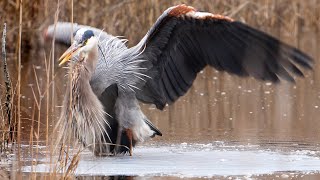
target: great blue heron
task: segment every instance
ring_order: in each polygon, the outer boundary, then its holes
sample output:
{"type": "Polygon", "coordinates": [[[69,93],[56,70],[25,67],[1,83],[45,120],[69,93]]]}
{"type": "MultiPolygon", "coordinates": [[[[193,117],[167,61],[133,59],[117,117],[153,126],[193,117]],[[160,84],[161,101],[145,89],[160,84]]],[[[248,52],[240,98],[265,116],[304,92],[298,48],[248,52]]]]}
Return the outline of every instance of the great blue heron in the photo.
{"type": "Polygon", "coordinates": [[[144,103],[153,104],[161,110],[168,104],[174,103],[179,97],[184,95],[191,86],[199,71],[208,65],[218,70],[244,77],[252,76],[257,79],[265,81],[278,82],[280,78],[293,82],[293,75],[304,76],[298,67],[299,66],[312,70],[313,59],[299,50],[241,22],[237,21],[225,16],[212,14],[207,12],[198,12],[192,7],[184,5],[179,5],[167,9],[158,19],[154,25],[137,45],[130,48],[126,47],[125,40],[112,36],[98,29],[92,27],[68,23],[58,23],[47,28],[45,36],[52,37],[56,28],[55,40],[71,46],[67,52],[62,56],[62,63],[74,56],[75,61],[79,62],[83,60],[96,63],[84,63],[82,67],[87,70],[84,74],[72,73],[79,82],[72,89],[83,87],[84,92],[72,92],[80,94],[74,96],[80,103],[73,111],[75,131],[78,138],[85,145],[92,143],[98,143],[100,148],[94,148],[95,154],[114,153],[120,153],[129,152],[125,147],[116,148],[112,145],[102,145],[103,142],[120,144],[129,147],[131,155],[133,145],[156,135],[161,135],[160,131],[148,120],[139,107],[138,100],[144,103]],[[89,122],[95,127],[89,130],[83,124],[89,122]],[[71,45],[71,36],[74,32],[74,41],[71,45]],[[80,117],[76,115],[81,113],[84,117],[80,117]]]}

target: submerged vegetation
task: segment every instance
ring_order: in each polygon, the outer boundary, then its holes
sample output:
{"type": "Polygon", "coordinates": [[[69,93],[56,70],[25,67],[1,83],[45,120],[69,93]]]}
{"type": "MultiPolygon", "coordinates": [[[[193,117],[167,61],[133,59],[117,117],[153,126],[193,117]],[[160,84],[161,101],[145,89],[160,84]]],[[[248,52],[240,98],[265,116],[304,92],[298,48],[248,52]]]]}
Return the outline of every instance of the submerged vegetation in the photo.
{"type": "MultiPolygon", "coordinates": [[[[0,126],[1,130],[0,140],[1,158],[8,158],[8,155],[14,153],[17,161],[12,169],[11,177],[22,178],[22,174],[15,171],[23,165],[21,158],[24,154],[33,159],[32,165],[36,165],[40,157],[39,148],[44,145],[47,149],[45,156],[52,163],[56,163],[57,159],[54,150],[61,150],[58,166],[52,166],[50,178],[58,177],[68,178],[72,176],[79,161],[81,149],[74,148],[74,144],[64,144],[65,148],[59,148],[53,141],[59,132],[53,130],[60,112],[62,99],[65,89],[65,71],[57,66],[56,58],[62,53],[64,47],[58,46],[53,42],[43,39],[43,32],[45,27],[58,21],[71,21],[100,28],[111,34],[124,36],[130,40],[128,46],[136,44],[165,9],[176,4],[184,3],[195,7],[200,10],[226,15],[238,20],[243,21],[259,29],[263,30],[284,41],[302,49],[317,60],[320,54],[320,2],[315,0],[302,1],[298,0],[263,0],[259,1],[249,0],[217,0],[213,1],[203,0],[194,1],[188,0],[175,1],[159,0],[122,0],[88,1],[58,0],[54,1],[44,0],[35,0],[30,3],[23,0],[14,1],[6,0],[0,2],[0,7],[2,38],[0,90],[1,94],[0,126]],[[22,151],[20,146],[30,144],[29,149],[22,151]]],[[[200,87],[212,89],[212,93],[224,88],[235,89],[244,85],[251,87],[258,84],[253,79],[243,80],[233,77],[234,87],[229,87],[230,79],[227,74],[217,73],[213,70],[207,70],[205,74],[223,79],[214,85],[204,78],[197,83],[200,87]]],[[[292,93],[303,94],[309,89],[320,89],[320,70],[313,73],[307,73],[308,81],[303,82],[298,80],[299,86],[295,89],[286,88],[292,93]]],[[[237,114],[237,107],[225,108],[230,105],[221,102],[220,109],[212,111],[205,107],[211,117],[223,118],[231,115],[233,119],[237,114]]],[[[307,109],[297,108],[300,112],[292,112],[298,114],[304,114],[310,119],[320,112],[307,109]]],[[[291,106],[299,107],[299,102],[309,102],[314,98],[301,95],[299,101],[291,106]]],[[[271,92],[281,91],[274,87],[260,86],[263,95],[265,89],[271,92]]],[[[270,108],[269,112],[276,112],[284,106],[280,103],[274,108],[270,108]]],[[[276,98],[280,95],[275,93],[267,98],[277,102],[281,102],[276,98]]],[[[191,116],[187,122],[192,124],[196,118],[204,118],[191,116]]],[[[191,102],[194,95],[192,90],[187,97],[191,102]]],[[[153,113],[155,121],[159,119],[158,115],[153,113]]],[[[29,176],[36,180],[36,173],[29,176]]],[[[319,63],[315,63],[315,69],[319,69],[319,63]]],[[[276,116],[272,117],[265,115],[271,118],[284,118],[276,116]]],[[[214,93],[209,96],[221,96],[214,93]]],[[[302,125],[311,128],[312,125],[302,125]]],[[[169,114],[168,118],[175,118],[169,114]]],[[[180,117],[185,117],[182,112],[180,117]]],[[[176,109],[170,109],[173,113],[176,109]]],[[[164,128],[169,128],[164,124],[164,128]]],[[[195,101],[195,103],[204,103],[195,101]]],[[[302,124],[293,124],[297,126],[302,124]]]]}

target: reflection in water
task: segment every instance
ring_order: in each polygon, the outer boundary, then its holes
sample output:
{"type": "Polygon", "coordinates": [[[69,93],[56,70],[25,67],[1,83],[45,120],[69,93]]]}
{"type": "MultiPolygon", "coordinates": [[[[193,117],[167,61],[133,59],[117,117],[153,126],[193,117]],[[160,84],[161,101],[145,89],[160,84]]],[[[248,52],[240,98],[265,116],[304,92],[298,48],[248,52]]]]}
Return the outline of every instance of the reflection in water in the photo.
{"type": "Polygon", "coordinates": [[[166,112],[160,114],[157,110],[149,106],[145,106],[144,110],[164,133],[164,139],[169,140],[204,140],[208,138],[215,140],[232,140],[241,141],[243,140],[255,143],[260,141],[277,139],[282,141],[291,140],[318,142],[319,136],[319,123],[317,117],[320,113],[320,109],[317,105],[320,101],[319,95],[315,86],[309,78],[300,80],[296,84],[292,84],[285,82],[275,85],[255,81],[251,79],[247,80],[240,80],[236,77],[220,74],[208,69],[199,75],[195,84],[189,93],[175,104],[167,108],[166,112]]]}

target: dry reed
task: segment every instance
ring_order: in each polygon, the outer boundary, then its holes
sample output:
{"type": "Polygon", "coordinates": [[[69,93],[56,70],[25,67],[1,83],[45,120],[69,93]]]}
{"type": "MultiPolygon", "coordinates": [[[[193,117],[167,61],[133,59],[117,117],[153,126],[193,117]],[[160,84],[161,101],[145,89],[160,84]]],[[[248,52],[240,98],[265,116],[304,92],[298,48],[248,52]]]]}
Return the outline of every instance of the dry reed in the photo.
{"type": "Polygon", "coordinates": [[[1,115],[2,119],[1,126],[2,133],[1,142],[1,153],[7,149],[11,137],[11,141],[12,139],[12,125],[11,127],[12,117],[11,105],[12,99],[11,100],[12,95],[11,88],[11,83],[9,71],[7,66],[6,49],[6,35],[7,27],[5,22],[3,27],[2,44],[2,53],[3,69],[4,73],[5,91],[5,112],[1,111],[1,115]]]}

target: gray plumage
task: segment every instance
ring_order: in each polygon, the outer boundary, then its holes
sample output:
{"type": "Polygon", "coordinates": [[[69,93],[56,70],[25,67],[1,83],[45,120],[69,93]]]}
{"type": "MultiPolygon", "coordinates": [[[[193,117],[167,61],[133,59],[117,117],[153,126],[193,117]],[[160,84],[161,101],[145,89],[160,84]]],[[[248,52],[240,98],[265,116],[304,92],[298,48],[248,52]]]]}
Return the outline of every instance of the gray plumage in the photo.
{"type": "MultiPolygon", "coordinates": [[[[186,93],[191,86],[199,71],[208,65],[218,70],[244,77],[251,76],[257,79],[274,82],[278,82],[280,78],[294,82],[293,75],[304,76],[299,67],[311,69],[313,65],[313,59],[299,50],[276,39],[267,34],[227,17],[204,12],[198,12],[192,7],[184,5],[179,5],[167,9],[159,18],[154,25],[136,46],[129,48],[125,45],[126,40],[112,36],[98,29],[92,27],[74,24],[66,23],[57,23],[55,40],[64,44],[71,45],[70,36],[74,32],[75,43],[82,40],[86,31],[92,30],[98,41],[98,62],[90,80],[92,90],[104,107],[104,111],[111,116],[104,116],[110,127],[106,128],[105,137],[110,137],[107,141],[127,146],[131,143],[133,145],[156,135],[162,135],[158,129],[148,120],[139,107],[138,100],[150,104],[155,104],[158,109],[163,109],[166,104],[171,104],[186,93]],[[132,130],[133,142],[130,142],[130,133],[124,133],[126,129],[132,130]]],[[[112,152],[116,153],[127,152],[128,148],[118,149],[110,144],[100,152],[112,152]]],[[[45,33],[46,37],[53,37],[54,26],[50,25],[45,33]]]]}
{"type": "Polygon", "coordinates": [[[61,135],[58,139],[64,142],[68,139],[66,134],[71,130],[72,130],[74,136],[91,149],[98,151],[102,149],[104,143],[110,141],[106,128],[110,128],[108,121],[105,119],[106,113],[103,106],[96,95],[94,93],[89,83],[93,73],[95,70],[98,58],[98,53],[97,40],[93,39],[91,45],[87,46],[80,52],[78,56],[74,57],[72,62],[69,65],[68,70],[70,81],[67,85],[66,93],[63,102],[63,107],[58,124],[63,124],[61,127],[61,135]]]}
{"type": "MultiPolygon", "coordinates": [[[[74,132],[74,136],[82,143],[94,151],[96,155],[107,155],[119,152],[126,152],[129,148],[129,143],[118,143],[127,147],[117,148],[109,148],[118,142],[114,139],[126,139],[126,134],[123,135],[118,133],[110,126],[108,122],[117,117],[116,127],[119,133],[125,129],[131,129],[134,140],[133,145],[136,141],[141,142],[157,134],[161,135],[160,131],[150,122],[142,112],[135,96],[136,85],[141,81],[145,81],[149,77],[143,73],[146,69],[139,66],[145,60],[141,59],[141,50],[137,49],[128,49],[125,45],[126,40],[102,34],[97,30],[82,26],[82,28],[76,30],[72,46],[77,46],[87,40],[84,34],[92,29],[95,36],[98,40],[95,48],[92,48],[97,52],[85,52],[81,51],[73,56],[70,65],[71,82],[69,83],[72,87],[72,93],[67,92],[64,99],[63,106],[68,108],[72,104],[76,104],[74,109],[72,105],[71,111],[64,107],[60,120],[63,125],[63,131],[66,132],[70,129],[74,132]],[[118,97],[115,102],[110,104],[109,100],[105,101],[103,107],[101,103],[98,99],[106,89],[113,84],[117,85],[117,92],[114,92],[118,97]],[[83,61],[91,61],[96,62],[88,68],[88,64],[81,64],[81,59],[86,59],[83,61]],[[104,112],[104,108],[110,106],[112,113],[104,112]],[[71,113],[72,123],[68,123],[68,119],[71,113]],[[110,138],[108,134],[113,134],[112,137],[116,136],[116,138],[110,138]]],[[[62,23],[58,28],[66,29],[71,27],[71,24],[62,23]]],[[[62,35],[59,40],[66,39],[62,35]]]]}

